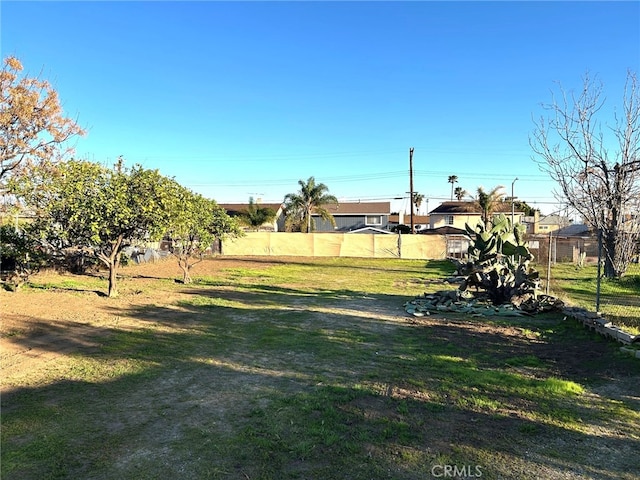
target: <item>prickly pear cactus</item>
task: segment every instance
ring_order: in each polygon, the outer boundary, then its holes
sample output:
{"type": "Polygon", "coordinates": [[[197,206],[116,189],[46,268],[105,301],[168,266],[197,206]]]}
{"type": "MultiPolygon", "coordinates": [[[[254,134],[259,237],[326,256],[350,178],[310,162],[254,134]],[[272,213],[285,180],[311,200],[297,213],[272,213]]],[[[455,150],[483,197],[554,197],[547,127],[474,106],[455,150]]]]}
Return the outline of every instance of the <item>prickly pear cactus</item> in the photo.
{"type": "Polygon", "coordinates": [[[470,242],[468,250],[469,262],[466,269],[468,274],[460,287],[460,291],[466,291],[473,287],[477,293],[483,293],[495,305],[510,303],[519,306],[530,300],[536,298],[539,292],[540,284],[538,273],[529,266],[534,257],[526,245],[525,236],[525,227],[521,225],[512,226],[510,221],[505,215],[501,214],[491,229],[486,229],[482,224],[478,224],[474,230],[466,224],[467,236],[470,242]]]}
{"type": "Polygon", "coordinates": [[[525,227],[521,225],[512,226],[507,217],[501,214],[492,228],[487,229],[481,224],[473,228],[466,226],[467,237],[470,241],[467,264],[457,262],[458,274],[465,277],[458,290],[437,292],[419,297],[405,304],[405,310],[415,317],[421,317],[434,312],[449,312],[466,314],[474,317],[531,315],[542,312],[562,309],[563,304],[557,298],[541,294],[539,273],[529,266],[534,257],[526,245],[525,234],[525,227]]]}

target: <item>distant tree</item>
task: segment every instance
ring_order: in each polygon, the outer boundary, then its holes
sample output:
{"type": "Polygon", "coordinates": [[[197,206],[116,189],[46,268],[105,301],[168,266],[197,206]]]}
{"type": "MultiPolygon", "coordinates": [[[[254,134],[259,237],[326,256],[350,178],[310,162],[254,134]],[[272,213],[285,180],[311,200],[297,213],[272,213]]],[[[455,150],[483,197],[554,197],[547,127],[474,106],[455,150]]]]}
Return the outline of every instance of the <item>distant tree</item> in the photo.
{"type": "Polygon", "coordinates": [[[411,227],[408,225],[398,224],[400,225],[394,225],[390,230],[394,233],[401,233],[405,235],[409,233],[411,233],[411,227]]]}
{"type": "Polygon", "coordinates": [[[259,230],[261,226],[268,222],[273,222],[276,218],[277,212],[268,207],[262,207],[258,204],[255,203],[253,197],[250,197],[248,206],[245,212],[242,212],[239,216],[239,221],[257,231],[259,230]]]}
{"type": "Polygon", "coordinates": [[[128,169],[123,169],[121,163],[113,170],[92,162],[71,160],[52,167],[44,164],[31,169],[30,174],[17,177],[11,184],[12,190],[37,216],[33,224],[49,248],[58,250],[70,247],[85,248],[109,268],[108,297],[118,296],[117,274],[123,249],[134,242],[159,239],[169,225],[175,199],[175,192],[180,188],[176,182],[160,175],[157,170],[146,170],[139,166],[128,169]]]}
{"type": "Polygon", "coordinates": [[[5,59],[0,75],[0,187],[5,187],[3,180],[19,167],[39,163],[43,161],[50,162],[61,156],[60,146],[73,136],[85,134],[83,130],[72,120],[63,116],[62,109],[56,90],[46,80],[21,76],[23,66],[17,58],[10,56],[5,59]]]}
{"type": "Polygon", "coordinates": [[[460,201],[467,195],[468,195],[468,192],[461,187],[456,187],[454,191],[454,194],[457,200],[460,201]]]}
{"type": "Polygon", "coordinates": [[[413,194],[413,203],[416,208],[418,212],[425,198],[425,195],[415,192],[413,194]]]}
{"type": "Polygon", "coordinates": [[[391,229],[392,232],[396,233],[407,234],[411,233],[411,227],[407,225],[401,224],[397,224],[399,225],[394,225],[391,229]]]}
{"type": "Polygon", "coordinates": [[[539,213],[539,209],[532,207],[525,202],[526,201],[519,200],[515,200],[514,203],[515,208],[519,211],[523,212],[526,216],[533,216],[537,210],[539,213]]]}
{"type": "Polygon", "coordinates": [[[492,222],[492,213],[496,210],[498,205],[503,202],[504,197],[503,186],[497,186],[487,193],[481,185],[477,190],[477,194],[476,205],[482,210],[482,220],[486,229],[489,229],[492,222]]]}
{"type": "Polygon", "coordinates": [[[577,94],[569,94],[560,86],[560,99],[552,98],[552,102],[543,107],[550,112],[549,118],[541,118],[536,124],[530,142],[541,166],[561,188],[556,197],[573,208],[594,228],[602,233],[605,253],[604,264],[604,275],[609,278],[616,278],[624,275],[640,238],[640,129],[640,91],[636,73],[629,71],[622,97],[622,107],[609,128],[612,135],[605,135],[602,130],[601,117],[604,101],[601,82],[587,74],[583,77],[583,86],[577,94]]]}
{"type": "Polygon", "coordinates": [[[448,177],[448,183],[451,183],[451,200],[453,200],[454,194],[454,184],[457,183],[458,179],[458,178],[456,175],[452,175],[448,177]]]}
{"type": "Polygon", "coordinates": [[[170,220],[170,225],[167,235],[172,241],[172,254],[177,258],[179,267],[183,274],[183,284],[192,283],[190,272],[194,266],[204,260],[205,256],[211,252],[211,247],[214,242],[225,238],[241,236],[242,233],[235,219],[231,218],[214,200],[207,199],[183,187],[178,187],[175,193],[175,200],[170,220]]]}
{"type": "Polygon", "coordinates": [[[329,189],[325,184],[321,183],[316,184],[314,176],[312,176],[305,182],[299,179],[300,190],[296,193],[287,194],[284,199],[285,207],[285,214],[288,227],[291,230],[297,230],[308,233],[312,232],[316,228],[311,215],[315,214],[328,221],[334,226],[336,225],[335,220],[333,216],[326,207],[329,205],[338,205],[338,201],[336,197],[327,193],[329,189]]]}

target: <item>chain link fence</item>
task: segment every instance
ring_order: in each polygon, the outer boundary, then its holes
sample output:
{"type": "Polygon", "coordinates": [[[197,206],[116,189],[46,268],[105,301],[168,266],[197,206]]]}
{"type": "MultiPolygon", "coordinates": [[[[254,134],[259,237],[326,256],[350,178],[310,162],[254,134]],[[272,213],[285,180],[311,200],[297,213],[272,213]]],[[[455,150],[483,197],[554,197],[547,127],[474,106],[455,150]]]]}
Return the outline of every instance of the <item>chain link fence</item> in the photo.
{"type": "Polygon", "coordinates": [[[597,235],[578,237],[557,237],[552,234],[541,236],[532,236],[529,240],[530,249],[537,259],[535,267],[539,272],[548,293],[567,298],[570,302],[594,312],[599,312],[606,318],[616,325],[631,327],[640,331],[640,267],[637,254],[621,279],[604,278],[604,266],[605,250],[597,235]]]}

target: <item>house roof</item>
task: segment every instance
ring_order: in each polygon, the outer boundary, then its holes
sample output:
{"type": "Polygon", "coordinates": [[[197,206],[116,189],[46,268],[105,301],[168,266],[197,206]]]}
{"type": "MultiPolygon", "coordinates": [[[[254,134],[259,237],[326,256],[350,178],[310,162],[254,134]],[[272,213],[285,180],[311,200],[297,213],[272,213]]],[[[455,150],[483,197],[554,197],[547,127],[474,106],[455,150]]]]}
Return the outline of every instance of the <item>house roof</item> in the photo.
{"type": "Polygon", "coordinates": [[[331,204],[324,207],[334,216],[347,215],[370,214],[389,215],[391,211],[391,202],[341,202],[337,205],[331,204]]]}
{"type": "MultiPolygon", "coordinates": [[[[473,201],[446,201],[443,202],[429,213],[431,214],[466,215],[472,214],[481,215],[481,211],[477,204],[473,201]]],[[[511,213],[511,202],[502,202],[497,204],[494,209],[494,213],[511,213]]],[[[522,214],[522,210],[516,209],[515,212],[522,214]]]]}
{"type": "MultiPolygon", "coordinates": [[[[249,203],[236,203],[230,204],[224,203],[220,203],[219,206],[226,210],[228,215],[232,216],[236,216],[241,213],[246,212],[248,207],[249,207],[249,203]]],[[[277,212],[278,212],[283,205],[280,203],[256,203],[255,205],[261,208],[269,208],[277,212]]]]}
{"type": "Polygon", "coordinates": [[[352,234],[365,233],[386,234],[394,234],[391,231],[373,227],[367,226],[369,227],[365,227],[349,231],[348,233],[352,234]]]}
{"type": "Polygon", "coordinates": [[[422,230],[418,232],[419,234],[434,235],[462,235],[466,234],[466,230],[462,229],[447,225],[448,226],[437,227],[439,228],[428,229],[422,230]]]}
{"type": "MultiPolygon", "coordinates": [[[[414,224],[429,224],[429,215],[420,215],[414,214],[414,224]]],[[[399,219],[400,215],[398,214],[393,214],[389,216],[389,223],[399,223],[399,219]]],[[[404,214],[403,217],[404,223],[406,224],[410,223],[410,214],[404,214]]]]}
{"type": "Polygon", "coordinates": [[[591,234],[590,227],[584,224],[572,224],[554,231],[553,234],[555,236],[588,236],[591,234]]]}

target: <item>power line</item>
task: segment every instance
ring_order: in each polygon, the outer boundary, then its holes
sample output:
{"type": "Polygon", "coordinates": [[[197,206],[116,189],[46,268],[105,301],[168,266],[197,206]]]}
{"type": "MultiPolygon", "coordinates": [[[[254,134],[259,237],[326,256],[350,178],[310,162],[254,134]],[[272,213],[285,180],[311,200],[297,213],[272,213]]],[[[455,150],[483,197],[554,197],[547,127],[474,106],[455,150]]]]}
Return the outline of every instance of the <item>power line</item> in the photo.
{"type": "MultiPolygon", "coordinates": [[[[318,179],[325,183],[333,182],[334,183],[364,181],[382,180],[394,178],[403,178],[409,174],[405,171],[393,171],[389,172],[383,172],[323,177],[317,175],[318,179]]],[[[292,184],[297,184],[299,178],[290,178],[268,179],[264,179],[245,181],[219,182],[206,182],[190,183],[194,186],[204,186],[237,187],[252,185],[258,183],[262,185],[277,186],[292,184]]],[[[466,172],[465,177],[471,180],[479,178],[496,179],[509,179],[515,174],[498,174],[474,172],[466,172]]],[[[517,174],[522,180],[531,181],[551,181],[551,178],[545,175],[521,174],[517,174]]],[[[414,170],[414,176],[429,176],[432,180],[434,175],[448,176],[451,173],[443,171],[434,171],[414,170]]]]}

